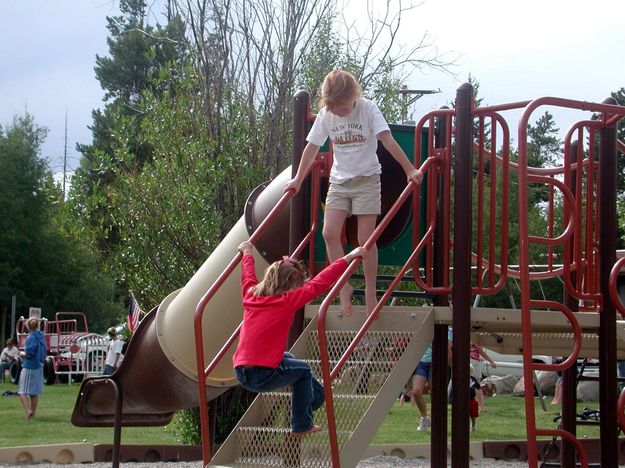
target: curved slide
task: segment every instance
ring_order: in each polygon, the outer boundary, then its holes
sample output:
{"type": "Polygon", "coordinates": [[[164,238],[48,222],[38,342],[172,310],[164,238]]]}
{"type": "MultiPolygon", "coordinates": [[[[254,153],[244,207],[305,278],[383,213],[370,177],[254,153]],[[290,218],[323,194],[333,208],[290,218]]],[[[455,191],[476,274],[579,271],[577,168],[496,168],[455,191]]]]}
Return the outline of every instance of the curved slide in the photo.
{"type": "MultiPolygon", "coordinates": [[[[198,390],[193,322],[196,306],[201,298],[235,256],[237,246],[245,240],[282,196],[286,181],[290,179],[290,166],[268,185],[259,186],[249,197],[244,214],[196,273],[183,288],[170,294],[143,319],[130,342],[122,366],[111,376],[101,376],[84,379],[71,418],[73,425],[85,427],[114,426],[116,402],[116,385],[122,401],[122,426],[166,425],[177,410],[198,406],[198,390]]],[[[207,306],[203,318],[204,350],[207,364],[215,356],[243,318],[240,289],[240,268],[232,273],[207,306]]],[[[255,253],[258,273],[262,272],[269,263],[258,251],[270,259],[288,254],[289,210],[288,204],[276,221],[272,223],[256,246],[255,253]]],[[[208,400],[213,399],[237,383],[232,366],[233,347],[206,381],[208,400]]]]}
{"type": "MultiPolygon", "coordinates": [[[[291,176],[290,166],[270,183],[261,185],[251,193],[247,201],[244,214],[196,273],[182,289],[172,293],[143,319],[129,344],[123,363],[113,375],[90,378],[83,381],[72,416],[73,425],[89,427],[114,425],[116,398],[115,382],[123,401],[121,423],[125,426],[167,425],[177,410],[198,406],[198,390],[193,322],[196,307],[200,299],[233,259],[238,245],[249,237],[282,197],[284,186],[291,176]]],[[[203,331],[205,363],[209,364],[242,320],[240,285],[240,270],[236,269],[208,304],[203,317],[203,331]]],[[[289,204],[267,228],[256,244],[255,254],[258,274],[262,272],[268,263],[289,253],[289,204]]],[[[405,176],[401,168],[381,144],[378,148],[378,156],[382,165],[382,213],[386,212],[397,198],[405,186],[405,176]]],[[[237,383],[231,363],[234,347],[224,357],[206,381],[207,399],[213,399],[237,383]]],[[[410,204],[408,201],[379,240],[378,249],[390,245],[404,232],[412,216],[410,204]]],[[[346,229],[348,241],[355,242],[355,219],[349,218],[346,229]]],[[[395,251],[401,245],[388,250],[395,251]]]]}

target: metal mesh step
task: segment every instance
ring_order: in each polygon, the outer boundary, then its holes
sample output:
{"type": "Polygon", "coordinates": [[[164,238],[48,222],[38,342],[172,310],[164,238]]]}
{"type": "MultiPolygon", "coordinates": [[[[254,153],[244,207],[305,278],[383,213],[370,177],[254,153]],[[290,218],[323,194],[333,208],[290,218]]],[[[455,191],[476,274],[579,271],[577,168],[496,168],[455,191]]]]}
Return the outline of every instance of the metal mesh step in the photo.
{"type": "MultiPolygon", "coordinates": [[[[331,457],[327,431],[301,436],[293,435],[289,429],[265,427],[241,427],[236,429],[233,435],[236,439],[237,448],[233,463],[228,466],[247,467],[271,466],[282,467],[287,466],[310,467],[331,467],[331,457]]],[[[349,437],[351,432],[339,431],[338,436],[342,445],[349,437]]]]}

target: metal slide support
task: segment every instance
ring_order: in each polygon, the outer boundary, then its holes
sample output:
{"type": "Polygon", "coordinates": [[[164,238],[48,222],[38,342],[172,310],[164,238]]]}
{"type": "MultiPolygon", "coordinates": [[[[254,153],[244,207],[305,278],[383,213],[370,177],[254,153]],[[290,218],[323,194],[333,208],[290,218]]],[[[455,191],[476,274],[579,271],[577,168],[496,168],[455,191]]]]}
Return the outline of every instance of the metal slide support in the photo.
{"type": "MultiPolygon", "coordinates": [[[[465,83],[458,88],[456,98],[456,157],[454,163],[455,184],[454,205],[454,233],[453,262],[454,276],[452,292],[453,313],[452,398],[454,402],[466,402],[470,374],[469,363],[471,298],[471,250],[472,228],[472,125],[473,89],[470,84],[465,83]]],[[[452,450],[452,467],[457,468],[469,467],[469,426],[468,422],[470,418],[468,404],[453,404],[452,409],[452,425],[454,429],[451,440],[452,450]]]]}
{"type": "Polygon", "coordinates": [[[114,434],[113,441],[112,464],[112,468],[117,468],[120,466],[121,448],[122,411],[123,405],[123,395],[117,383],[114,379],[109,378],[105,381],[113,386],[115,398],[114,434]]]}

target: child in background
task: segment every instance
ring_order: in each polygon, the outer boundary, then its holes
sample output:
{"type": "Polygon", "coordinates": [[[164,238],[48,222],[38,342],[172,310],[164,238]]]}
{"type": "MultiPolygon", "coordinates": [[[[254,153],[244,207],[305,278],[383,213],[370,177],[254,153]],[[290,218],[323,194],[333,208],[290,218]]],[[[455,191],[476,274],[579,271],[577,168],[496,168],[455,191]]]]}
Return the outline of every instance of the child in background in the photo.
{"type": "MultiPolygon", "coordinates": [[[[362,97],[362,87],[348,71],[334,70],[325,77],[321,90],[321,108],[307,137],[308,143],[303,152],[296,176],[285,186],[285,191],[293,189],[297,192],[323,144],[330,137],[334,153],[325,208],[323,232],[328,257],[331,263],[344,254],[341,238],[346,218],[352,215],[357,215],[358,241],[362,246],[375,230],[377,217],[381,212],[381,191],[380,178],[381,168],[376,152],[379,140],[404,170],[409,180],[419,184],[423,178],[422,172],[414,168],[404,152],[393,137],[385,120],[376,104],[362,97]]],[[[365,298],[367,314],[371,313],[377,303],[376,289],[378,254],[375,244],[367,253],[363,261],[365,280],[365,298]]],[[[352,287],[346,283],[340,294],[341,307],[345,316],[350,316],[352,312],[351,301],[352,287]]]]}
{"type": "MultiPolygon", "coordinates": [[[[480,382],[486,373],[485,371],[486,367],[482,363],[482,358],[489,362],[492,368],[496,368],[497,367],[496,363],[487,353],[484,348],[471,342],[470,347],[470,361],[472,365],[472,370],[471,374],[480,382]]],[[[476,399],[478,402],[480,414],[488,411],[485,405],[484,396],[481,386],[476,392],[476,399]]]]}
{"type": "Polygon", "coordinates": [[[428,415],[427,408],[427,403],[423,395],[426,383],[431,382],[432,370],[432,349],[430,344],[426,349],[426,350],[413,374],[411,380],[411,389],[407,392],[411,400],[417,408],[421,416],[420,422],[417,431],[420,432],[428,429],[431,425],[431,419],[428,415]]]}
{"type": "Polygon", "coordinates": [[[266,392],[290,385],[292,389],[291,430],[296,435],[318,432],[322,429],[313,423],[313,412],[324,403],[323,386],[315,379],[308,364],[285,351],[289,332],[296,311],[331,287],[346,270],[350,261],[366,252],[364,248],[358,248],[334,262],[312,279],[306,267],[298,261],[287,257],[273,263],[266,269],[262,281],[257,281],[252,246],[249,242],[242,242],[237,249],[243,253],[241,278],[244,314],[237,348],[233,360],[236,376],[240,384],[249,391],[266,392]]]}
{"type": "MultiPolygon", "coordinates": [[[[479,382],[473,375],[470,375],[469,388],[469,411],[471,423],[471,431],[474,432],[476,431],[476,421],[479,416],[479,404],[476,398],[477,391],[482,389],[479,382]]],[[[473,366],[470,364],[471,374],[473,374],[474,370],[473,366]]]]}

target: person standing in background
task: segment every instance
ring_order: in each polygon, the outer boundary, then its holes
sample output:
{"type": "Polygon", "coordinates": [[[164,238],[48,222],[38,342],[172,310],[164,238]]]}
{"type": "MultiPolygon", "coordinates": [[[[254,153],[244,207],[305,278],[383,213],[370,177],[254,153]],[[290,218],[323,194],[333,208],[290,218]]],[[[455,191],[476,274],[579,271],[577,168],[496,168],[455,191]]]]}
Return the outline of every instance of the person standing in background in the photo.
{"type": "Polygon", "coordinates": [[[415,405],[420,413],[421,417],[417,431],[420,432],[428,429],[431,425],[431,419],[428,415],[427,407],[427,403],[423,395],[426,383],[431,382],[431,370],[432,352],[431,345],[429,345],[421,358],[419,363],[412,376],[411,387],[407,394],[415,405]]]}
{"type": "Polygon", "coordinates": [[[114,327],[112,327],[107,330],[108,335],[111,340],[108,347],[106,360],[105,363],[104,374],[109,375],[113,374],[117,369],[121,362],[122,350],[124,342],[120,340],[114,327]]]}
{"type": "Polygon", "coordinates": [[[30,419],[35,417],[38,404],[38,397],[43,394],[43,369],[46,353],[47,352],[44,335],[39,326],[39,320],[34,317],[30,317],[27,322],[29,333],[24,346],[24,350],[20,354],[22,370],[20,374],[19,383],[18,394],[25,411],[26,419],[30,419]]]}

